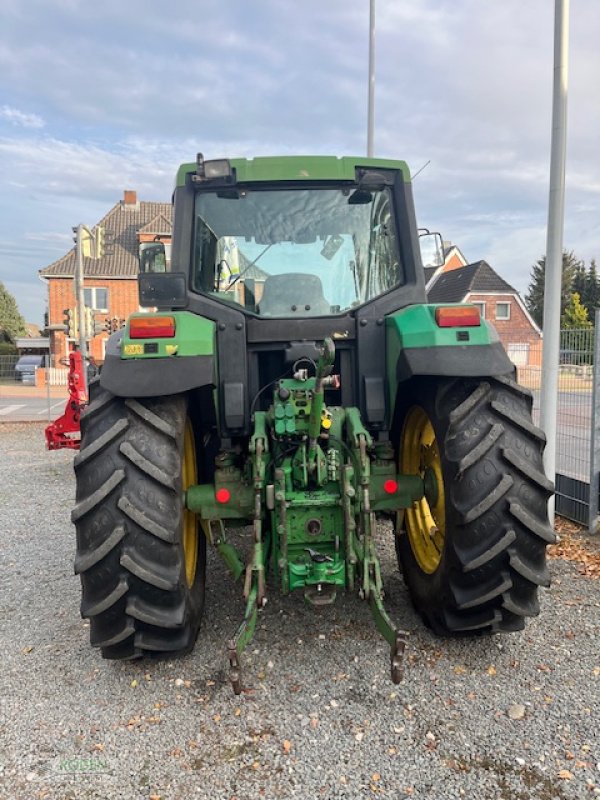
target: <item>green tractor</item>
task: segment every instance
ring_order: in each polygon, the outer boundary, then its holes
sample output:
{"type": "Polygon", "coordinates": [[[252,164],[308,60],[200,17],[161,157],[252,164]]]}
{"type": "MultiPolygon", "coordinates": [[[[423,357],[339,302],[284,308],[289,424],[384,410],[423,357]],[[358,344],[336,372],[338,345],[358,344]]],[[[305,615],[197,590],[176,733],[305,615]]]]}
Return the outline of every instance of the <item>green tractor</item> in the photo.
{"type": "Polygon", "coordinates": [[[409,170],[404,162],[366,158],[292,157],[206,161],[201,157],[179,168],[174,195],[174,228],[170,259],[160,241],[143,247],[139,280],[140,305],[151,310],[130,316],[125,328],[109,338],[103,370],[90,386],[90,403],[81,419],[82,447],[75,459],[77,548],[75,568],[82,582],[82,615],[90,619],[91,642],[109,660],[189,652],[196,642],[203,614],[207,544],[214,546],[243,590],[246,613],[228,643],[231,682],[236,693],[242,690],[241,655],[251,639],[268,590],[302,591],[309,605],[324,606],[353,591],[369,603],[376,627],[390,645],[392,680],[400,681],[406,636],[387,615],[374,535],[378,516],[391,518],[398,558],[413,604],[436,635],[487,634],[522,630],[526,617],[538,614],[537,587],[549,585],[545,549],[555,539],[546,512],[552,485],[541,466],[544,435],[531,421],[532,395],[514,381],[514,370],[495,332],[473,305],[427,305],[420,245],[440,251],[440,236],[416,229],[409,170]],[[250,539],[245,559],[228,534],[230,527],[245,528],[250,539]]]}

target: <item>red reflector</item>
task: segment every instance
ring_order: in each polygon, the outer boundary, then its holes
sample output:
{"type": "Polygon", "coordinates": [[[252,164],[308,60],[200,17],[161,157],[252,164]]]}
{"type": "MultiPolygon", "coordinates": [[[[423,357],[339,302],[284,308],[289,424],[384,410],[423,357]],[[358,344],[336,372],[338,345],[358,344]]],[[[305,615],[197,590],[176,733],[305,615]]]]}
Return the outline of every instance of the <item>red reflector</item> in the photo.
{"type": "Polygon", "coordinates": [[[151,316],[143,317],[135,317],[130,319],[129,324],[129,335],[131,339],[150,338],[169,338],[175,336],[175,319],[170,316],[151,316]]]}
{"type": "Polygon", "coordinates": [[[387,494],[395,494],[398,488],[398,484],[396,480],[390,479],[385,481],[383,486],[384,490],[387,494]]]}
{"type": "Polygon", "coordinates": [[[481,323],[479,309],[473,306],[457,306],[455,307],[438,307],[435,311],[435,316],[436,322],[439,327],[469,327],[480,326],[481,323]]]}
{"type": "Polygon", "coordinates": [[[215,495],[217,502],[223,504],[228,503],[231,497],[229,490],[225,488],[221,488],[216,491],[215,495]]]}

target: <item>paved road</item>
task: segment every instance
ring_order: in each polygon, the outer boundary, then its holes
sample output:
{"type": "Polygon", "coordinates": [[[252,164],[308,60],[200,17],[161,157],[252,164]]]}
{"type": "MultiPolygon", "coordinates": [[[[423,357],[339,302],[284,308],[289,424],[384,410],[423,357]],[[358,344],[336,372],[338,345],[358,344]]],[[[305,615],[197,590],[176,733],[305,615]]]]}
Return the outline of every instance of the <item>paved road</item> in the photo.
{"type": "Polygon", "coordinates": [[[52,420],[61,414],[65,406],[66,396],[61,398],[42,396],[21,396],[3,397],[0,393],[0,422],[31,421],[37,421],[52,420]]]}
{"type": "MultiPolygon", "coordinates": [[[[592,397],[590,392],[575,392],[563,391],[558,394],[557,423],[557,471],[565,475],[577,478],[586,482],[589,480],[592,415],[592,397]]],[[[534,421],[539,424],[539,391],[534,391],[534,421]]]]}

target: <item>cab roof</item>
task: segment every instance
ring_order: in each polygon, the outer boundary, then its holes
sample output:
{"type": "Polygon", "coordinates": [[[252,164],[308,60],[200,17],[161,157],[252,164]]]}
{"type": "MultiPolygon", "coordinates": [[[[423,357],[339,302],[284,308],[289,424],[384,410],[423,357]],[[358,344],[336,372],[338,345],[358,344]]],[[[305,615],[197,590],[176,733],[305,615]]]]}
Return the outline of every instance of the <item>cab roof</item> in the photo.
{"type": "MultiPolygon", "coordinates": [[[[410,182],[410,171],[405,161],[362,157],[308,156],[278,156],[276,157],[257,157],[253,159],[230,159],[230,164],[235,170],[237,182],[332,180],[356,180],[356,168],[366,168],[396,170],[402,174],[404,182],[410,182]]],[[[196,162],[182,164],[177,172],[176,186],[185,186],[186,174],[196,173],[196,162]]]]}

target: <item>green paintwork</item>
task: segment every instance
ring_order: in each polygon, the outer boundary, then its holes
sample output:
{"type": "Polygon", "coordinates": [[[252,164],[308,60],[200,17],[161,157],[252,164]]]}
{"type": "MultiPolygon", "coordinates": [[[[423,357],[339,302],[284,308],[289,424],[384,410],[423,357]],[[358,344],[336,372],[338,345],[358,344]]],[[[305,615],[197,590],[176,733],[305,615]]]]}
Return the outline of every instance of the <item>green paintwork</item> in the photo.
{"type": "Polygon", "coordinates": [[[201,519],[207,520],[222,519],[251,519],[253,510],[254,494],[253,488],[241,482],[241,476],[227,481],[219,480],[214,484],[203,484],[190,487],[186,494],[186,507],[191,511],[199,515],[201,519]],[[217,502],[215,497],[216,491],[221,488],[226,488],[230,491],[231,499],[227,504],[217,502]]]}
{"type": "Polygon", "coordinates": [[[129,334],[129,324],[132,319],[140,317],[146,318],[153,315],[145,313],[138,313],[131,315],[125,328],[121,346],[121,358],[125,359],[136,358],[155,358],[213,355],[215,351],[215,322],[187,311],[172,311],[159,313],[153,316],[169,316],[175,318],[175,337],[168,338],[130,339],[129,334]],[[145,343],[156,344],[159,350],[155,353],[127,354],[127,347],[134,345],[144,345],[145,343]],[[174,346],[176,351],[171,351],[174,346]]]}
{"type": "Polygon", "coordinates": [[[418,475],[406,475],[396,474],[395,464],[381,471],[376,467],[372,465],[371,472],[370,490],[371,508],[375,511],[396,511],[400,509],[411,507],[412,503],[420,499],[424,493],[424,486],[423,479],[418,475]],[[391,479],[395,480],[398,485],[397,491],[393,494],[386,493],[383,487],[385,482],[391,479]]]}
{"type": "Polygon", "coordinates": [[[398,661],[404,634],[396,628],[383,607],[383,581],[374,539],[376,511],[398,512],[423,496],[424,484],[420,475],[398,475],[395,451],[388,441],[374,441],[365,428],[358,408],[327,407],[327,379],[334,361],[333,343],[325,344],[313,378],[284,378],[274,384],[270,410],[256,412],[245,463],[235,449],[224,450],[215,457],[214,483],[188,487],[185,498],[186,507],[201,516],[208,537],[235,578],[244,575],[245,616],[228,646],[231,682],[238,693],[241,685],[241,653],[252,639],[259,611],[266,599],[266,574],[269,568],[277,572],[282,592],[303,590],[306,602],[319,606],[333,602],[340,590],[359,591],[360,596],[368,601],[376,627],[391,646],[392,664],[398,661]],[[245,567],[241,553],[226,541],[223,519],[251,522],[253,547],[245,567]],[[229,503],[217,503],[216,491],[226,488],[230,493],[229,503]],[[395,480],[399,487],[391,494],[383,490],[386,480],[395,480]]]}
{"type": "Polygon", "coordinates": [[[417,304],[401,310],[386,317],[386,367],[389,398],[389,408],[393,410],[396,397],[396,369],[401,350],[435,347],[464,347],[466,360],[468,348],[475,345],[489,345],[499,340],[497,333],[487,321],[481,320],[481,326],[441,328],[436,325],[435,312],[438,307],[465,307],[465,304],[441,303],[439,304],[417,304]],[[469,335],[469,341],[457,341],[458,331],[466,331],[469,335]]]}
{"type": "Polygon", "coordinates": [[[462,345],[466,346],[490,344],[497,340],[497,335],[488,323],[483,319],[481,326],[460,328],[461,327],[445,328],[438,327],[435,320],[435,310],[439,307],[468,307],[468,304],[419,304],[408,307],[386,317],[387,353],[394,347],[397,354],[402,349],[409,348],[438,347],[462,345]],[[456,331],[469,331],[470,338],[468,342],[457,342],[456,331]]]}
{"type": "Polygon", "coordinates": [[[258,609],[257,602],[257,587],[255,584],[251,589],[247,599],[244,618],[238,629],[234,638],[231,643],[239,658],[253,637],[256,625],[258,609]]]}
{"type": "Polygon", "coordinates": [[[282,400],[276,392],[274,398],[273,405],[269,413],[269,422],[273,427],[276,435],[281,436],[288,434],[308,434],[308,427],[312,401],[312,397],[315,387],[315,378],[310,378],[304,381],[291,378],[279,380],[279,386],[290,393],[288,399],[282,400]]]}
{"type": "Polygon", "coordinates": [[[333,562],[313,563],[308,553],[289,562],[289,587],[291,591],[316,585],[333,585],[344,589],[346,584],[345,569],[345,563],[339,555],[335,557],[325,553],[322,548],[318,551],[334,559],[333,562]]]}
{"type": "Polygon", "coordinates": [[[234,579],[237,580],[244,572],[244,566],[236,549],[226,541],[220,540],[215,543],[215,546],[225,564],[232,574],[234,579]]]}
{"type": "Polygon", "coordinates": [[[384,608],[381,596],[373,593],[370,599],[370,608],[377,630],[390,645],[394,645],[396,637],[396,631],[394,626],[384,608]]]}
{"type": "Polygon", "coordinates": [[[372,438],[364,426],[361,418],[359,409],[355,407],[346,408],[346,423],[348,431],[348,437],[354,445],[358,447],[359,437],[363,435],[369,448],[372,444],[372,438]]]}
{"type": "MultiPolygon", "coordinates": [[[[405,161],[359,157],[311,156],[282,156],[280,157],[259,157],[252,159],[230,159],[231,166],[235,169],[237,182],[307,181],[356,181],[356,167],[364,167],[377,169],[396,170],[402,174],[404,182],[410,182],[410,171],[405,161]]],[[[187,174],[196,172],[196,162],[182,164],[179,168],[176,179],[176,186],[184,186],[187,174]]]]}

